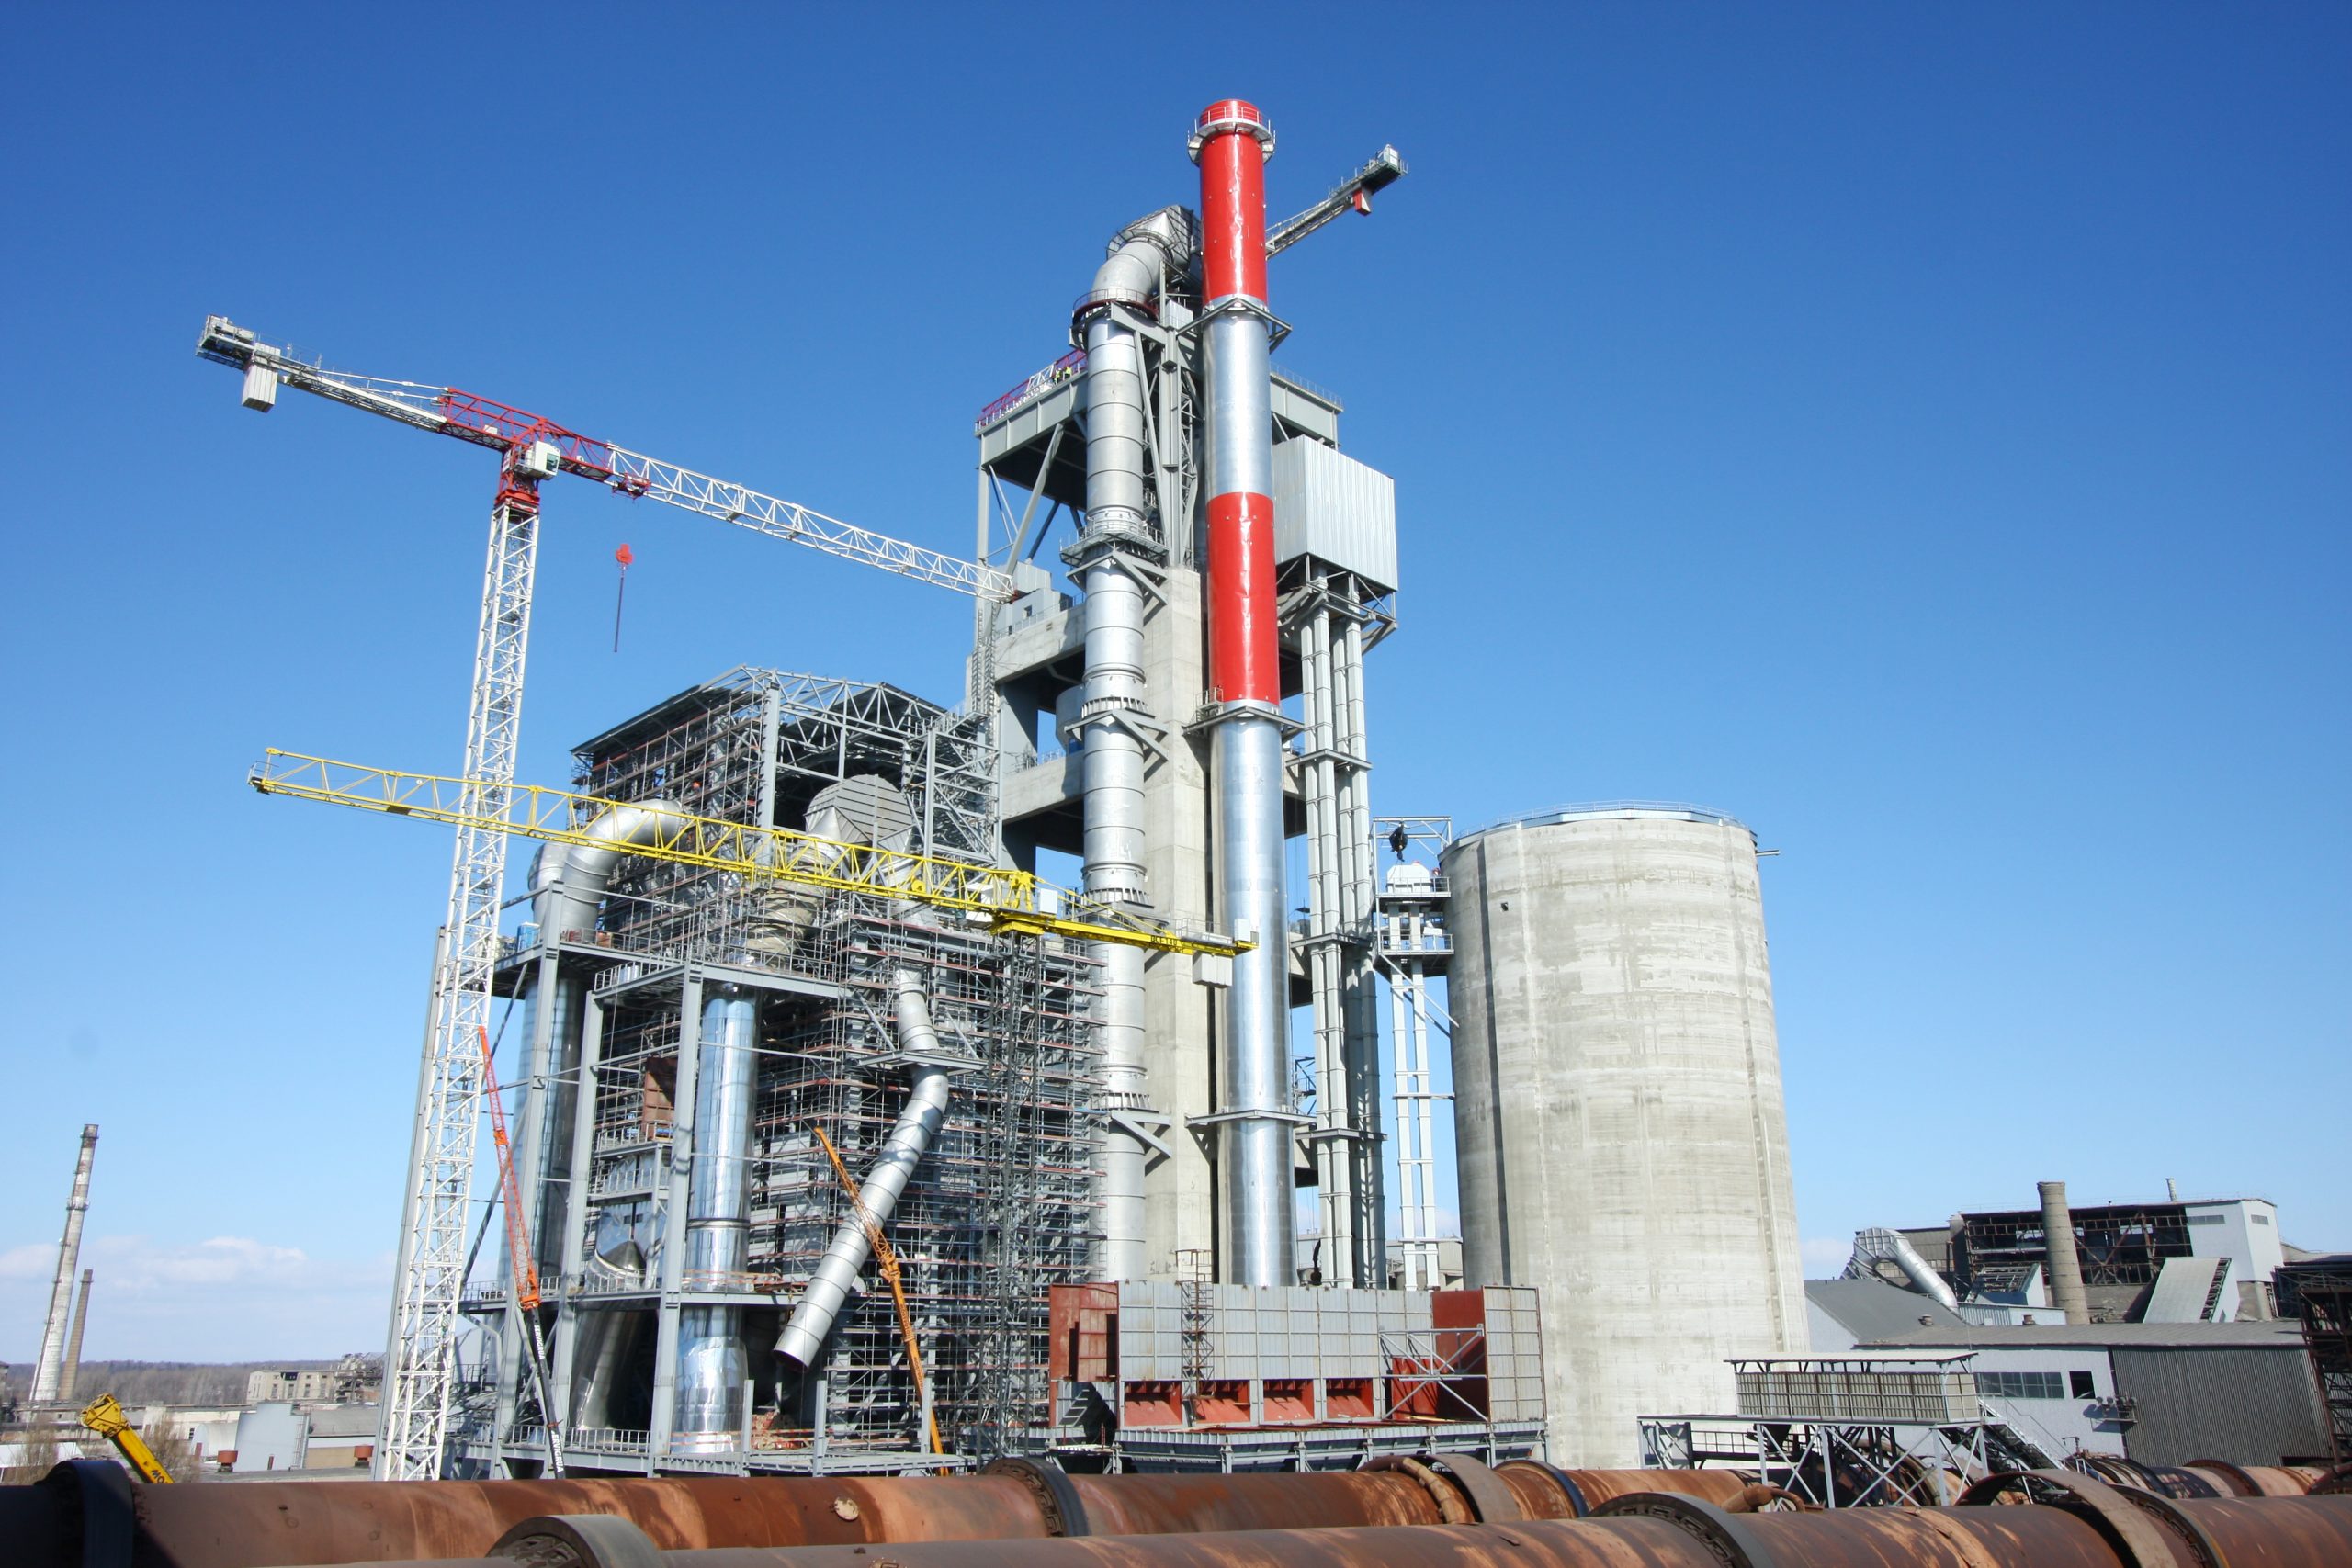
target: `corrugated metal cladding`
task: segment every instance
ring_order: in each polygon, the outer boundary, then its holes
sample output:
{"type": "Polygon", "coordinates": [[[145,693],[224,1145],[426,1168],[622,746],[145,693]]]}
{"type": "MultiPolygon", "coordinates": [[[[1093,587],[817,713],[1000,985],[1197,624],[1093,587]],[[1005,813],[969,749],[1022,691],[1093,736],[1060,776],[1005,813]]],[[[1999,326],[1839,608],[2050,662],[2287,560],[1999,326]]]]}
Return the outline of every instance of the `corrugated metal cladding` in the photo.
{"type": "Polygon", "coordinates": [[[2136,1401],[2136,1422],[2125,1434],[2126,1455],[2140,1463],[2179,1465],[2208,1457],[2239,1464],[2271,1465],[2327,1453],[2328,1442],[2306,1359],[2299,1349],[2130,1348],[2115,1347],[2109,1350],[2118,1391],[2136,1401]]]}
{"type": "Polygon", "coordinates": [[[1394,482],[1389,477],[1315,440],[1295,439],[1275,446],[1272,456],[1275,552],[1278,564],[1306,555],[1366,579],[1383,592],[1397,588],[1397,571],[1394,482]]]}

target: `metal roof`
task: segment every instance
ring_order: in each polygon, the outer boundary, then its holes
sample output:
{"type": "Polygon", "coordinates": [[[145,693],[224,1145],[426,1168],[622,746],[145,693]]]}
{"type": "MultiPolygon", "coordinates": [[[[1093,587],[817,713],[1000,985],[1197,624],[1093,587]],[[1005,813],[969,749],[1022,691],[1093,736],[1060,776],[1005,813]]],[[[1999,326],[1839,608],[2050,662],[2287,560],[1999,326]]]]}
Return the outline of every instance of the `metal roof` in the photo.
{"type": "Polygon", "coordinates": [[[1879,1337],[1870,1343],[1883,1347],[2021,1349],[2066,1347],[2227,1349],[2267,1348],[2303,1353],[2299,1324],[2285,1319],[2213,1323],[2147,1323],[1919,1327],[1879,1337]]]}
{"type": "Polygon", "coordinates": [[[1807,1300],[1846,1329],[1859,1342],[1884,1341],[1907,1333],[1948,1332],[1966,1326],[1965,1321],[1926,1295],[1873,1279],[1834,1279],[1804,1282],[1807,1300]],[[1921,1318],[1932,1318],[1933,1327],[1921,1325],[1921,1318]]]}

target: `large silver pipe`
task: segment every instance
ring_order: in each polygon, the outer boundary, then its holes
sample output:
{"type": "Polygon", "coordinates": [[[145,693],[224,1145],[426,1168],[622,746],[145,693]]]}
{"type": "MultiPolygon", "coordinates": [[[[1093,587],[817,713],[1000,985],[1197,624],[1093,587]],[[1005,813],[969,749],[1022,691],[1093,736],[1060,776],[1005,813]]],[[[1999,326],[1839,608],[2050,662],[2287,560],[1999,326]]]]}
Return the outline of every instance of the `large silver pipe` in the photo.
{"type": "MultiPolygon", "coordinates": [[[[689,1291],[722,1290],[738,1284],[747,1270],[752,1125],[757,1059],[757,1001],[744,991],[715,987],[706,991],[701,1020],[682,1284],[689,1291]]],[[[679,1320],[673,1447],[734,1449],[741,1439],[748,1380],[740,1307],[697,1303],[682,1308],[679,1320]]]]}
{"type": "Polygon", "coordinates": [[[85,1124],[82,1132],[76,1170],[70,1194],[51,1302],[28,1399],[35,1405],[54,1403],[59,1398],[78,1258],[98,1128],[96,1124],[85,1124]]]}
{"type": "Polygon", "coordinates": [[[1292,1119],[1287,1091],[1288,980],[1283,918],[1282,793],[1283,747],[1272,718],[1227,719],[1217,734],[1217,784],[1227,806],[1222,813],[1225,903],[1235,929],[1259,944],[1235,958],[1220,1063],[1222,1150],[1219,1178],[1225,1188],[1220,1255],[1227,1281],[1266,1288],[1295,1282],[1292,1119]]]}
{"type": "Polygon", "coordinates": [[[2089,1310],[2064,1181],[2044,1181],[2038,1184],[2044,1229],[2047,1268],[2053,1305],[2063,1312],[2071,1325],[2089,1323],[2089,1310]]]}
{"type": "Polygon", "coordinates": [[[844,1219],[775,1346],[776,1354],[808,1369],[816,1366],[823,1345],[871,1250],[866,1223],[878,1229],[886,1225],[914,1171],[943,1122],[950,1091],[949,1077],[921,979],[913,971],[901,969],[895,976],[899,1041],[912,1067],[910,1095],[861,1184],[864,1216],[854,1212],[844,1219]]]}
{"type": "MultiPolygon", "coordinates": [[[[1144,592],[1120,544],[1148,541],[1144,362],[1136,333],[1114,307],[1147,309],[1159,291],[1164,269],[1181,269],[1190,250],[1182,214],[1170,209],[1128,227],[1101,267],[1086,301],[1087,495],[1083,553],[1085,680],[1080,714],[1084,892],[1102,902],[1141,907],[1148,902],[1144,871],[1144,749],[1134,728],[1148,713],[1144,664],[1144,592]]],[[[1103,1116],[1097,1150],[1102,1237],[1094,1274],[1109,1280],[1140,1280],[1144,1274],[1144,1142],[1118,1115],[1141,1111],[1149,1104],[1145,1055],[1145,958],[1140,948],[1101,942],[1090,950],[1101,975],[1094,1024],[1103,1068],[1103,1116]]]]}
{"type": "MultiPolygon", "coordinates": [[[[569,1202],[568,1182],[572,1128],[578,1109],[582,980],[558,971],[551,997],[540,997],[539,966],[534,964],[526,973],[523,994],[525,1041],[539,1040],[538,1010],[549,1008],[547,1056],[531,1062],[530,1077],[547,1089],[526,1100],[516,1150],[526,1175],[536,1175],[534,1189],[526,1201],[532,1205],[535,1254],[542,1272],[559,1269],[569,1202]]],[[[686,820],[671,802],[656,800],[616,807],[594,819],[585,830],[593,844],[544,845],[532,862],[533,915],[544,942],[592,940],[610,876],[630,850],[684,831],[686,820]]]]}

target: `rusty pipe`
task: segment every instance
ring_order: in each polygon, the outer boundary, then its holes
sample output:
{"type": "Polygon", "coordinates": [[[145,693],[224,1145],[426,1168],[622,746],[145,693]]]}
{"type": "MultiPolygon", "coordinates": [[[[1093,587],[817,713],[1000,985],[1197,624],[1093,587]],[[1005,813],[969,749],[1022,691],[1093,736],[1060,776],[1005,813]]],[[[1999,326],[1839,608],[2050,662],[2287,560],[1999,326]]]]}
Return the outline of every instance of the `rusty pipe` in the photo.
{"type": "MultiPolygon", "coordinates": [[[[1652,1493],[1616,1499],[1610,1513],[1580,1520],[1526,1521],[1500,1530],[1472,1525],[1368,1528],[1074,1539],[1025,1543],[1001,1540],[912,1543],[893,1547],[888,1560],[899,1568],[1883,1568],[1893,1562],[1914,1568],[2187,1568],[2171,1562],[2125,1562],[2093,1526],[2073,1513],[2055,1508],[1886,1509],[1735,1517],[1695,1498],[1652,1493]]],[[[499,1555],[543,1568],[876,1568],[873,1554],[846,1547],[662,1552],[622,1521],[593,1517],[528,1520],[500,1541],[499,1555]]],[[[459,1568],[454,1560],[416,1568],[459,1568]]]]}
{"type": "Polygon", "coordinates": [[[2183,1468],[2220,1477],[2222,1495],[2245,1497],[2307,1495],[2321,1472],[2310,1467],[2239,1466],[2222,1460],[2198,1459],[2183,1468]]]}
{"type": "Polygon", "coordinates": [[[1638,1493],[1671,1493],[1698,1497],[1729,1512],[1752,1512],[1760,1501],[1749,1494],[1756,1476],[1735,1470],[1577,1470],[1558,1468],[1536,1460],[1513,1460],[1497,1466],[1495,1472],[1515,1494],[1527,1518],[1576,1518],[1588,1517],[1614,1498],[1638,1493]]]}
{"type": "MultiPolygon", "coordinates": [[[[1050,1465],[1014,1461],[995,1473],[960,1477],[571,1479],[524,1481],[305,1483],[259,1481],[216,1486],[128,1489],[119,1503],[122,1528],[136,1538],[135,1568],[285,1568],[301,1564],[479,1557],[518,1522],[552,1514],[605,1514],[632,1521],[662,1550],[878,1543],[930,1540],[1039,1539],[1057,1534],[1114,1535],[1442,1523],[1452,1506],[1478,1517],[1465,1492],[1449,1506],[1454,1476],[1430,1472],[1434,1483],[1397,1471],[1290,1474],[1065,1476],[1050,1465]]],[[[0,1489],[0,1539],[17,1544],[30,1564],[77,1562],[62,1547],[27,1545],[62,1539],[78,1467],[60,1466],[55,1487],[0,1489]]]]}

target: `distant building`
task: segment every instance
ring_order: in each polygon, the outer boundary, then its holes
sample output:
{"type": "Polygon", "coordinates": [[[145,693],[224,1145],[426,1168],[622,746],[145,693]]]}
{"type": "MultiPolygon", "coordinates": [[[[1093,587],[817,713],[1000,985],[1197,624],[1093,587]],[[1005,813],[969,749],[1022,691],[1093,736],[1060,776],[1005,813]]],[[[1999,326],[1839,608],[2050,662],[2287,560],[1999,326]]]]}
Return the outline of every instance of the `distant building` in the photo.
{"type": "Polygon", "coordinates": [[[364,1467],[371,1458],[379,1419],[379,1407],[374,1404],[345,1404],[302,1410],[285,1401],[261,1402],[239,1416],[233,1457],[233,1471],[240,1474],[364,1467]]]}
{"type": "MultiPolygon", "coordinates": [[[[2171,1270],[2177,1280],[2195,1280],[2200,1300],[2214,1298],[2205,1321],[2274,1318],[2271,1273],[2285,1260],[2274,1203],[2257,1197],[2072,1207],[2076,1248],[2095,1321],[2125,1321],[2144,1318],[2149,1299],[2170,1263],[2198,1259],[2226,1261],[2227,1269],[2186,1267],[2171,1270]]],[[[1962,1293],[1994,1297],[2017,1290],[2030,1272],[2049,1266],[2041,1211],[2038,1209],[1962,1214],[1949,1235],[1944,1271],[1962,1293]]]]}
{"type": "Polygon", "coordinates": [[[247,1379],[246,1402],[251,1404],[269,1403],[316,1404],[358,1404],[378,1399],[380,1390],[380,1364],[372,1358],[346,1357],[334,1365],[323,1367],[254,1371],[247,1379]]]}
{"type": "MultiPolygon", "coordinates": [[[[2221,1322],[2277,1317],[2271,1275],[2292,1253],[2280,1237],[2276,1205],[2264,1198],[2241,1198],[2071,1207],[2073,1229],[2091,1322],[2221,1322]]],[[[2026,1325],[2065,1321],[2055,1306],[2041,1209],[1957,1213],[1945,1227],[1904,1228],[1895,1234],[1956,1292],[1960,1315],[1973,1323],[2026,1325]]],[[[1866,1260],[1859,1250],[1847,1273],[1907,1285],[1893,1259],[1866,1260]]]]}
{"type": "Polygon", "coordinates": [[[1861,1349],[1921,1355],[1968,1351],[1982,1404],[2056,1461],[2079,1450],[2120,1454],[2144,1464],[2177,1465],[2209,1457],[2240,1464],[2276,1465],[2321,1460],[2329,1452],[2324,1414],[2313,1387],[2301,1332],[2293,1323],[2252,1321],[1958,1327],[1939,1322],[1861,1341],[1861,1349]]]}

